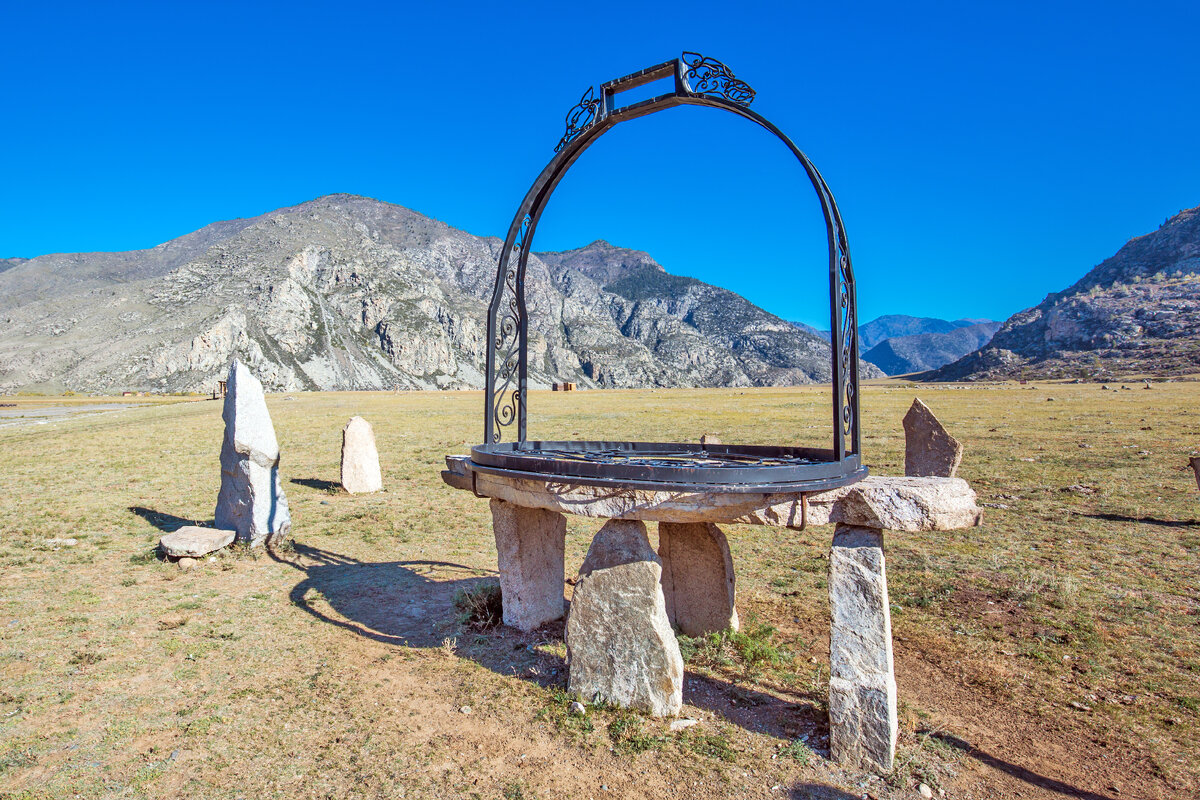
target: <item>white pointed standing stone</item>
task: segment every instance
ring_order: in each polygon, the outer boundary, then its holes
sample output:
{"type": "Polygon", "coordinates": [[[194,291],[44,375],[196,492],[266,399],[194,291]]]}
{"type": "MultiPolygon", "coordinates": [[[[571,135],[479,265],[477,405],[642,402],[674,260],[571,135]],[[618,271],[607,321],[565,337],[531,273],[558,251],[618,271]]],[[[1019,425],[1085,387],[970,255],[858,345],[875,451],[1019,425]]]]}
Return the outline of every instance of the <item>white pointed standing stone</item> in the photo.
{"type": "Polygon", "coordinates": [[[240,361],[235,358],[230,368],[222,416],[226,427],[221,454],[222,482],[215,513],[215,527],[236,531],[237,540],[257,545],[270,537],[285,537],[290,530],[291,523],[287,500],[279,476],[280,451],[266,404],[262,385],[240,361]]]}
{"type": "Polygon", "coordinates": [[[372,426],[361,416],[353,416],[343,429],[341,460],[341,484],[348,493],[368,493],[382,490],[382,479],[376,442],[372,426]]]}

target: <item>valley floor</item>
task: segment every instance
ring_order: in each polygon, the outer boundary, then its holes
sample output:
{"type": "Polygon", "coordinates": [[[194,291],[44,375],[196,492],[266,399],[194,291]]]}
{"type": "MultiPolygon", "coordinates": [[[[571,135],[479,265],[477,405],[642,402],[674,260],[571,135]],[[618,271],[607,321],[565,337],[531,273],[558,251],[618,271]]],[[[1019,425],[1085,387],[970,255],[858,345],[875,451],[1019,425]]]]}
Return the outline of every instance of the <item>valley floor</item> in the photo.
{"type": "MultiPolygon", "coordinates": [[[[966,532],[890,535],[887,549],[902,727],[897,769],[883,780],[844,771],[827,761],[828,612],[825,587],[830,527],[794,532],[730,525],[743,635],[686,642],[685,714],[701,723],[676,734],[664,722],[595,707],[582,719],[567,715],[561,625],[528,636],[506,628],[474,629],[456,618],[454,595],[494,579],[496,560],[487,503],[441,484],[442,456],[466,451],[481,435],[481,393],[300,393],[270,397],[294,525],[294,543],[272,550],[228,552],[188,573],[153,556],[160,531],[211,517],[219,484],[220,402],[187,400],[0,430],[0,797],[372,798],[911,798],[922,781],[947,798],[1195,798],[1200,790],[1200,499],[1186,458],[1200,443],[1200,406],[1194,381],[1104,391],[1096,384],[913,385],[891,380],[864,386],[864,455],[876,474],[903,472],[902,414],[918,394],[967,447],[961,472],[986,504],[984,526],[966,532]],[[341,426],[356,413],[374,423],[387,490],[351,497],[337,487],[341,426]]],[[[707,431],[728,442],[824,444],[829,425],[828,389],[535,392],[531,398],[531,438],[692,440],[707,431]]],[[[568,576],[577,570],[599,521],[568,518],[568,576]]]]}

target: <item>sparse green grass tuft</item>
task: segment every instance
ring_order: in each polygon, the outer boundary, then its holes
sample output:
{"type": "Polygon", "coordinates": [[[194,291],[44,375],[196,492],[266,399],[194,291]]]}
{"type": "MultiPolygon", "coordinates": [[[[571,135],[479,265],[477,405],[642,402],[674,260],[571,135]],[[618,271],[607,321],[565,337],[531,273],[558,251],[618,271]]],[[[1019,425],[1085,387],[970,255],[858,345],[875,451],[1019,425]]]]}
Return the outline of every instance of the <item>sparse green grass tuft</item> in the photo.
{"type": "Polygon", "coordinates": [[[801,739],[797,738],[781,749],[779,755],[784,757],[793,759],[803,765],[807,765],[813,756],[813,752],[807,743],[801,739]]]}
{"type": "Polygon", "coordinates": [[[652,734],[646,731],[646,721],[633,711],[621,709],[614,712],[607,726],[607,734],[615,751],[619,753],[637,753],[662,747],[668,741],[665,736],[652,734]]]}
{"type": "Polygon", "coordinates": [[[477,630],[485,630],[500,625],[503,613],[501,588],[498,582],[490,581],[471,588],[461,588],[456,591],[452,602],[458,614],[458,624],[462,627],[477,630]]]}

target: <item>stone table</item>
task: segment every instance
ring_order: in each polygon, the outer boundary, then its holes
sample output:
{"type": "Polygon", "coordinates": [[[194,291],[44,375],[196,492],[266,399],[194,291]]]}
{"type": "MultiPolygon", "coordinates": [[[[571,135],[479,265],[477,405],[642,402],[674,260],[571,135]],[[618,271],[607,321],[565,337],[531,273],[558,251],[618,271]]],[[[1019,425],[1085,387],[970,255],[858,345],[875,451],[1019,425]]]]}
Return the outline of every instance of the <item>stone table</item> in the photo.
{"type": "Polygon", "coordinates": [[[617,488],[568,482],[556,477],[521,478],[476,471],[468,456],[450,456],[442,476],[447,485],[490,498],[498,554],[504,623],[529,631],[565,614],[565,513],[608,520],[592,544],[577,584],[567,631],[570,688],[588,696],[662,715],[676,714],[681,707],[682,663],[673,637],[663,636],[664,621],[690,636],[737,627],[732,557],[720,524],[754,524],[793,529],[835,524],[830,557],[830,700],[831,756],[840,763],[881,773],[892,770],[897,732],[896,692],[882,532],[944,531],[975,527],[981,520],[975,494],[963,479],[942,477],[868,477],[853,485],[819,493],[742,494],[617,488]],[[646,537],[645,522],[659,523],[659,551],[655,555],[646,537]]]}

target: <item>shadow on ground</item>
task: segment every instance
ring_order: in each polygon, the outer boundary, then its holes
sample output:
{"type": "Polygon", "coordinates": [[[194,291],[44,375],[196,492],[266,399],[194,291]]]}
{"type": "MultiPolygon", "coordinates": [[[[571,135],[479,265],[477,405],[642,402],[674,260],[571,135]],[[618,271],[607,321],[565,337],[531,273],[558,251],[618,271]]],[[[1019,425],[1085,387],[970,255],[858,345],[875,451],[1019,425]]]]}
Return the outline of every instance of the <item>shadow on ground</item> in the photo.
{"type": "MultiPolygon", "coordinates": [[[[404,647],[435,648],[453,640],[456,653],[502,675],[517,677],[547,687],[566,687],[567,669],[560,652],[565,628],[560,620],[528,634],[503,625],[478,632],[460,624],[454,602],[455,595],[495,580],[495,570],[481,570],[450,562],[419,560],[367,563],[327,550],[293,542],[287,551],[268,548],[269,556],[296,569],[303,577],[290,591],[290,601],[313,617],[375,641],[404,647]]],[[[763,691],[719,678],[685,672],[684,702],[715,714],[747,730],[788,741],[805,734],[812,749],[828,759],[828,720],[820,694],[769,686],[763,691]]],[[[998,758],[948,733],[931,735],[975,760],[1035,787],[1082,800],[1110,800],[1114,798],[1077,788],[998,758]]],[[[791,786],[788,797],[798,800],[846,800],[856,796],[815,782],[791,786]]]]}
{"type": "Polygon", "coordinates": [[[1079,798],[1083,800],[1115,800],[1115,798],[1079,788],[1034,772],[1028,769],[999,758],[972,745],[963,739],[944,732],[930,734],[931,738],[936,739],[960,751],[979,762],[1016,778],[1029,785],[1057,793],[1070,798],[1079,798]]]}
{"type": "Polygon", "coordinates": [[[314,478],[291,478],[290,483],[321,491],[331,492],[343,488],[340,482],[314,478]]]}
{"type": "MultiPolygon", "coordinates": [[[[498,673],[528,680],[541,686],[565,688],[567,673],[560,651],[565,627],[560,620],[527,634],[504,625],[478,632],[460,624],[454,604],[455,595],[494,580],[496,573],[442,561],[398,561],[369,563],[300,543],[293,543],[291,552],[269,551],[272,557],[297,569],[304,576],[290,592],[291,602],[317,619],[376,641],[401,646],[425,648],[440,647],[449,639],[455,640],[456,653],[498,673]]],[[[748,730],[787,740],[807,733],[818,752],[827,751],[828,725],[818,696],[790,692],[782,697],[724,680],[689,672],[685,673],[684,702],[719,715],[748,730]]]]}
{"type": "Polygon", "coordinates": [[[140,506],[129,506],[128,511],[143,518],[155,527],[164,532],[173,532],[182,527],[192,525],[204,527],[210,527],[214,524],[212,519],[201,520],[181,517],[140,506]]]}
{"type": "Polygon", "coordinates": [[[1200,526],[1200,520],[1167,520],[1151,517],[1138,517],[1109,513],[1086,514],[1078,515],[1090,518],[1114,522],[1122,522],[1152,525],[1167,527],[1185,527],[1200,526]]]}
{"type": "Polygon", "coordinates": [[[788,793],[789,800],[860,800],[862,795],[852,794],[832,787],[810,783],[804,783],[793,786],[788,793]]]}

